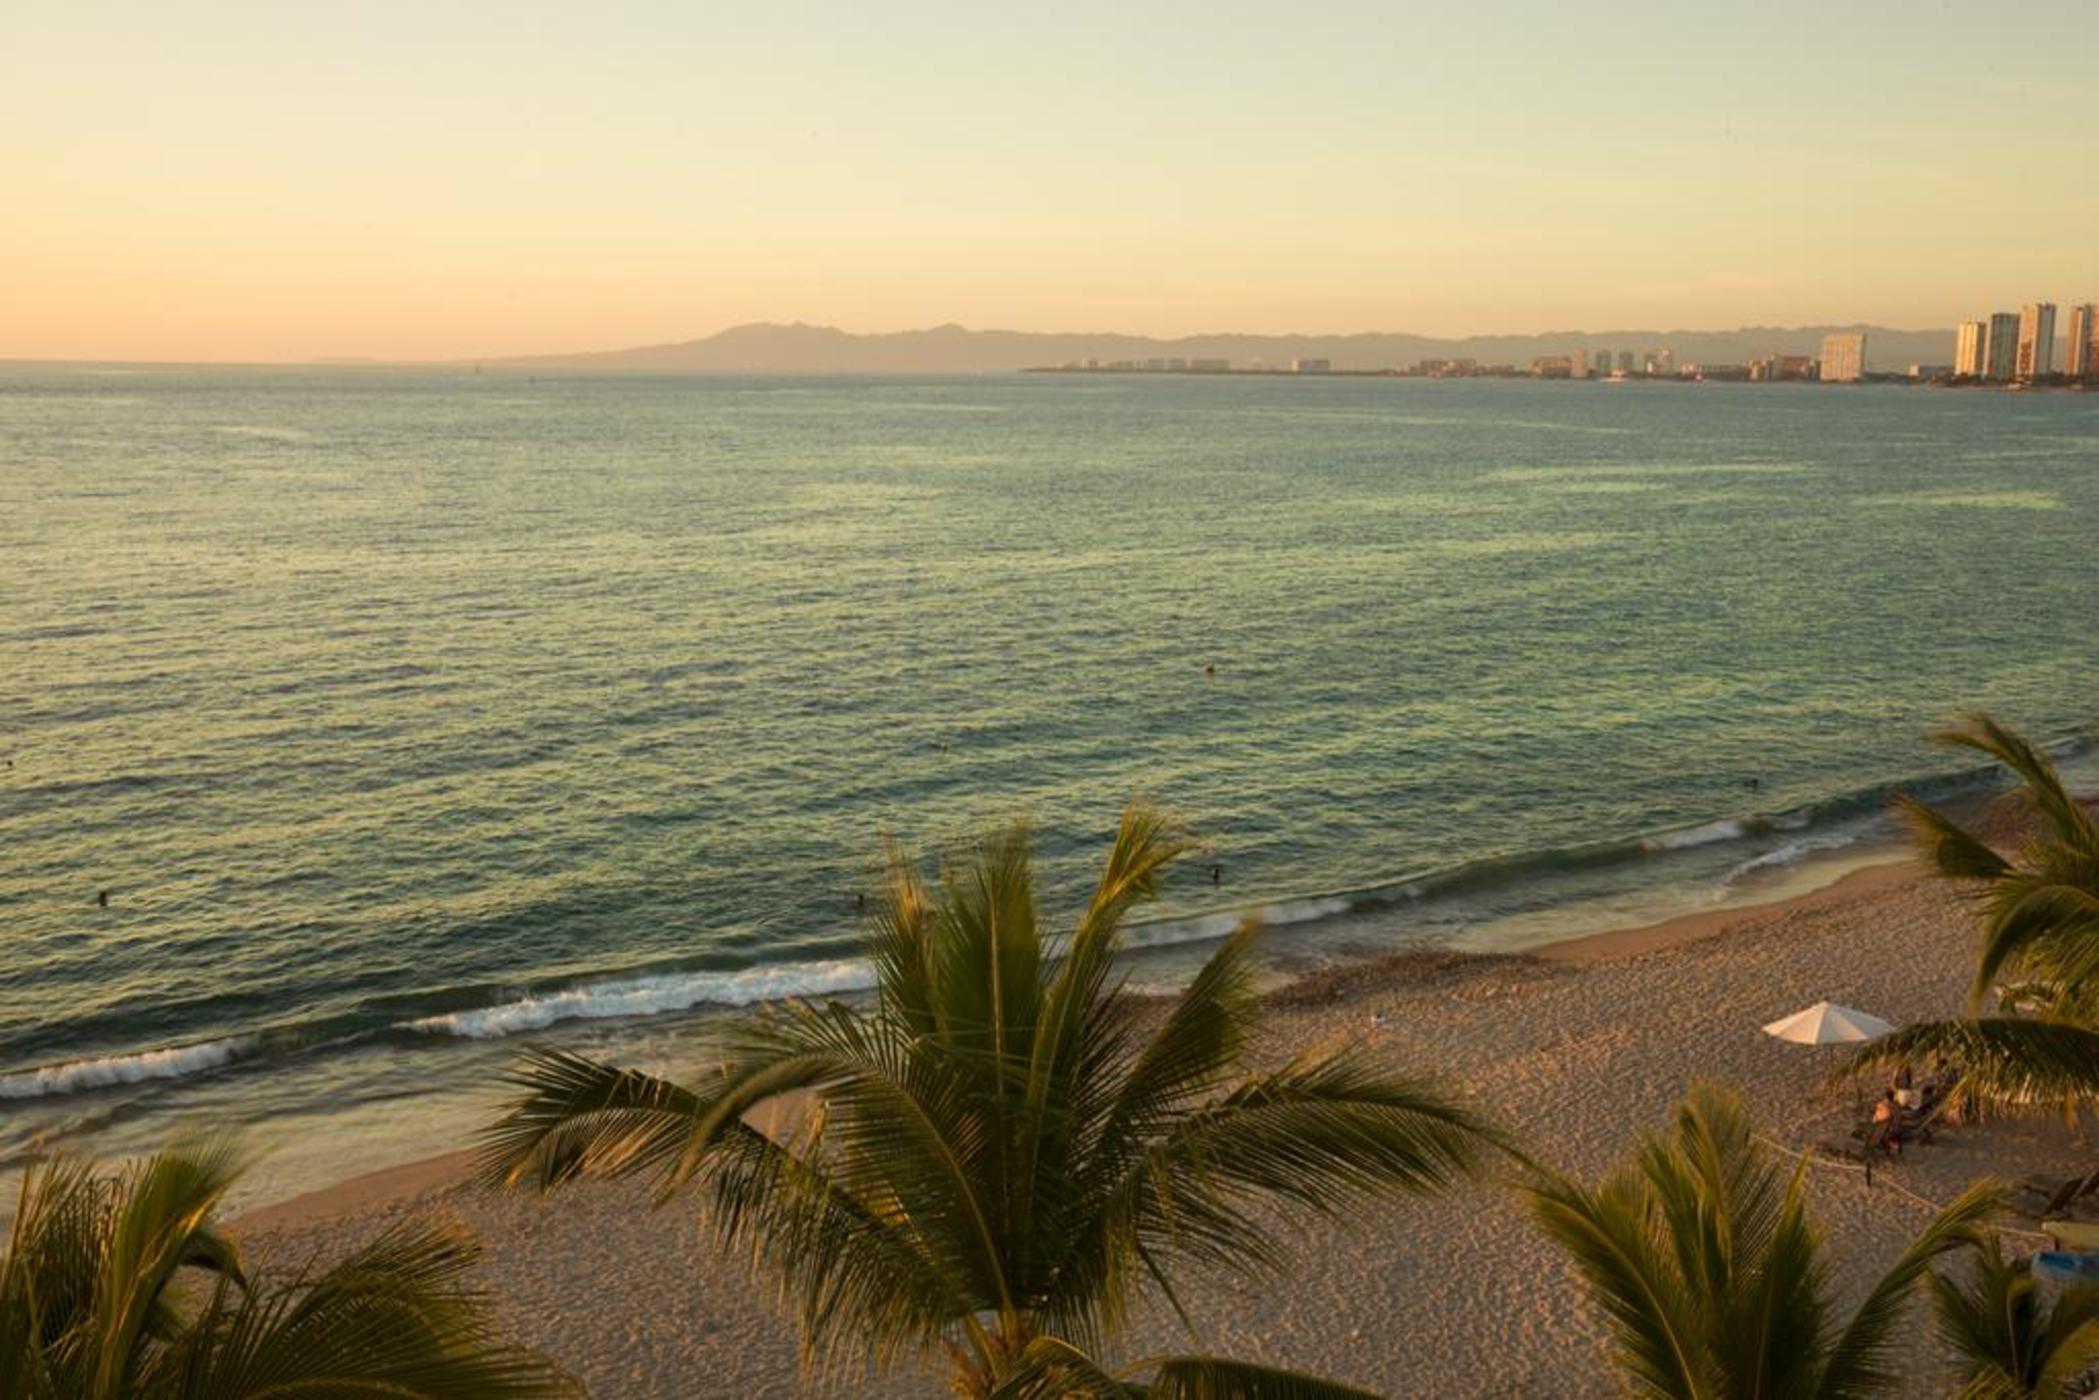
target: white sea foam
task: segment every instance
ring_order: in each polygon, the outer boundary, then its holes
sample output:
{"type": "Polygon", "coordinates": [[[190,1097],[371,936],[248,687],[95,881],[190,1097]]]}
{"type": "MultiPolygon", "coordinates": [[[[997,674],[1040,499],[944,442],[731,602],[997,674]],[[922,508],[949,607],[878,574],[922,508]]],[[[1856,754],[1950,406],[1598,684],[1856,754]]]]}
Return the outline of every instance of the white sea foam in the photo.
{"type": "Polygon", "coordinates": [[[407,1023],[409,1028],[426,1033],[473,1038],[493,1038],[540,1029],[565,1020],[646,1016],[686,1010],[703,1005],[738,1006],[793,997],[863,990],[874,985],[874,968],[864,960],[850,959],[816,963],[789,963],[723,972],[672,974],[586,985],[482,1008],[426,1017],[407,1023]]]}
{"type": "Polygon", "coordinates": [[[1730,884],[1757,871],[1795,863],[1816,852],[1840,849],[1855,843],[1859,835],[1851,832],[1840,832],[1788,841],[1769,851],[1744,861],[1730,869],[1722,879],[1722,884],[1730,884]]]}
{"type": "MultiPolygon", "coordinates": [[[[495,1038],[538,1030],[566,1020],[642,1017],[708,1006],[737,1007],[789,998],[865,990],[875,985],[874,968],[863,959],[847,959],[816,963],[790,963],[722,972],[675,974],[591,984],[480,1008],[424,1017],[405,1023],[407,1028],[428,1034],[473,1038],[495,1038]]],[[[1351,903],[1346,897],[1332,896],[1277,903],[1245,911],[1229,911],[1137,927],[1129,931],[1128,946],[1149,948],[1224,938],[1252,915],[1271,927],[1311,921],[1347,912],[1351,903]]]]}
{"type": "Polygon", "coordinates": [[[1348,912],[1352,902],[1343,896],[1323,896],[1254,907],[1250,909],[1218,912],[1181,920],[1169,920],[1129,930],[1128,941],[1130,947],[1152,948],[1224,938],[1234,932],[1246,919],[1254,918],[1270,928],[1313,921],[1348,912]]]}
{"type": "Polygon", "coordinates": [[[270,425],[246,424],[213,425],[211,431],[225,436],[243,437],[269,441],[294,442],[303,442],[311,440],[312,434],[304,430],[270,425]]]}
{"type": "Polygon", "coordinates": [[[0,1099],[26,1099],[71,1093],[146,1080],[181,1078],[219,1068],[253,1048],[253,1037],[235,1037],[127,1055],[89,1058],[0,1077],[0,1099]]]}
{"type": "Polygon", "coordinates": [[[1669,851],[1689,848],[1738,839],[1745,834],[1746,829],[1742,821],[1735,819],[1725,819],[1660,833],[1642,841],[1643,848],[1649,851],[1669,851]]]}

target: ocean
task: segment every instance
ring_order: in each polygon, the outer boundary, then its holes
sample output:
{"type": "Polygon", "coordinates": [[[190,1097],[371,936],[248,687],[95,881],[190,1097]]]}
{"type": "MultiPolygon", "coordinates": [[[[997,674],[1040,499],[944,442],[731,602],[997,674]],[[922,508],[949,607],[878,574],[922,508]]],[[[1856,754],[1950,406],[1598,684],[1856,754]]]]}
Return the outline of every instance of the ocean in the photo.
{"type": "Polygon", "coordinates": [[[1213,377],[754,378],[566,377],[370,370],[87,370],[7,366],[0,375],[0,1166],[51,1148],[133,1152],[197,1123],[238,1127],[271,1152],[262,1180],[278,1191],[462,1143],[519,1044],[545,1040],[675,1068],[695,1061],[724,1014],[767,998],[862,989],[856,910],[885,837],[937,852],[1000,820],[1030,821],[1049,905],[1074,906],[1123,802],[1140,792],[1172,809],[1206,844],[1144,914],[1131,976],[1164,984],[1249,911],[1284,969],[1422,944],[1504,949],[1777,892],[1884,847],[1891,790],[1961,794],[1986,780],[1927,734],[1975,707],[2015,720],[2079,765],[2099,697],[2099,396],[1868,388],[1213,377]]]}

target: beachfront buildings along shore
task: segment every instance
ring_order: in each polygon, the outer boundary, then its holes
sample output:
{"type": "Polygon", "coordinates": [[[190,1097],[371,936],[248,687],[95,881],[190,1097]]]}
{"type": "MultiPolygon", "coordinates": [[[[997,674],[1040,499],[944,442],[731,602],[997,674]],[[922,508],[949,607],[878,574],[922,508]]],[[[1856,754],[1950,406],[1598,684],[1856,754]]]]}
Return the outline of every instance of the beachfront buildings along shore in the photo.
{"type": "Polygon", "coordinates": [[[2057,376],[2080,381],[2099,375],[2099,313],[2091,302],[2069,306],[2063,360],[2059,369],[2055,362],[2057,306],[2051,302],[2027,303],[2018,313],[1994,312],[1986,319],[1961,323],[1957,330],[1953,371],[1955,377],[1985,382],[2027,384],[2057,376]]]}
{"type": "Polygon", "coordinates": [[[2099,373],[2099,307],[2090,302],[2069,307],[2067,326],[2066,356],[2063,371],[2067,377],[2081,379],[2099,373]]]}
{"type": "Polygon", "coordinates": [[[1866,336],[1863,332],[1827,334],[1822,342],[1819,372],[1821,382],[1844,383],[1858,383],[1864,378],[1866,336]]]}
{"type": "Polygon", "coordinates": [[[1331,375],[1396,377],[1785,382],[1856,384],[1864,382],[1985,383],[2023,387],[2038,384],[2073,383],[2099,387],[2099,305],[2088,302],[2067,307],[2067,341],[2059,357],[2056,345],[2057,305],[2035,301],[2018,312],[1998,312],[1957,325],[1951,364],[1912,362],[1906,373],[1868,368],[1868,333],[1863,329],[1824,333],[1818,355],[1773,352],[1742,363],[1681,362],[1669,346],[1643,351],[1591,348],[1537,356],[1528,363],[1486,363],[1471,357],[1424,358],[1411,368],[1340,368],[1329,358],[1304,356],[1276,364],[1259,360],[1244,365],[1222,357],[1156,357],[1139,360],[1081,360],[1053,367],[1062,372],[1331,375]]]}
{"type": "Polygon", "coordinates": [[[2033,303],[2023,307],[2020,314],[2017,346],[2015,358],[2015,376],[2022,380],[2030,380],[2053,373],[2054,334],[2056,307],[2049,303],[2033,303]]]}

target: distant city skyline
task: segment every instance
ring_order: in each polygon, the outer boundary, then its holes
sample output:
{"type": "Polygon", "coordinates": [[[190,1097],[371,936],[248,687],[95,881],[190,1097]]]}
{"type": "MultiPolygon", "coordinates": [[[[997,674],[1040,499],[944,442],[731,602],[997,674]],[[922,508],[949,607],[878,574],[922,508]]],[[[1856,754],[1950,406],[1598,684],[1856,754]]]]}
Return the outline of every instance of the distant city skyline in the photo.
{"type": "Polygon", "coordinates": [[[660,343],[750,321],[800,319],[882,331],[939,320],[1055,331],[1500,334],[1564,327],[1849,324],[1943,326],[2050,288],[2081,303],[2095,295],[2099,193],[2087,179],[2090,54],[2099,50],[2099,5],[2051,0],[2005,9],[1777,0],[1762,6],[1327,3],[1305,7],[1221,3],[1190,12],[1079,1],[1026,13],[907,0],[873,9],[832,0],[736,10],[648,3],[296,6],[108,0],[89,6],[15,5],[0,22],[0,166],[11,213],[0,239],[0,356],[176,360],[443,359],[660,343]],[[1968,212],[2017,208],[2018,239],[1968,212]]]}

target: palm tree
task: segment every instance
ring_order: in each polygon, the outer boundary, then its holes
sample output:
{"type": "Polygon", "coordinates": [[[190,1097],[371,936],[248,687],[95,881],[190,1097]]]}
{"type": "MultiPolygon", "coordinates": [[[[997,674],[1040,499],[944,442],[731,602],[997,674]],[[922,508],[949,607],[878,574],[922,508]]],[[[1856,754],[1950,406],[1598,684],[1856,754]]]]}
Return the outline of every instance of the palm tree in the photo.
{"type": "MultiPolygon", "coordinates": [[[[1388,1073],[1355,1048],[1307,1055],[1263,1072],[1246,1072],[1242,1058],[1259,1017],[1250,926],[1224,941],[1177,1000],[1156,1012],[1125,990],[1113,968],[1127,911],[1149,898],[1188,840],[1152,809],[1136,802],[1124,813],[1094,893],[1066,938],[1053,942],[1039,916],[1025,828],[992,834],[933,886],[893,847],[869,942],[879,988],[869,1008],[791,1002],[757,1015],[731,1035],[724,1065],[691,1088],[554,1050],[532,1053],[513,1077],[524,1094],[487,1135],[487,1174],[499,1184],[545,1188],[582,1176],[649,1176],[664,1197],[695,1184],[711,1195],[713,1224],[726,1245],[751,1247],[800,1317],[805,1360],[826,1367],[857,1353],[880,1367],[943,1355],[959,1396],[1147,1394],[1091,1359],[1124,1326],[1139,1295],[1154,1290],[1186,1320],[1175,1278],[1189,1264],[1271,1276],[1286,1262],[1280,1228],[1293,1213],[1336,1214],[1366,1196],[1435,1191],[1476,1166],[1497,1135],[1429,1083],[1388,1073]],[[797,1126],[768,1133],[751,1126],[759,1109],[801,1103],[797,1126]]],[[[1196,1356],[1146,1366],[1154,1396],[1355,1395],[1347,1388],[1196,1356]]]]}
{"type": "Polygon", "coordinates": [[[1914,797],[1900,796],[1895,803],[1938,873],[1973,890],[1981,917],[1981,936],[1967,1017],[1909,1026],[1866,1047],[1848,1063],[1852,1072],[1939,1059],[1961,1067],[1960,1093],[1969,1104],[2029,1105],[2046,1101],[2073,1103],[2099,1095],[2099,820],[2067,791],[2053,763],[2027,740],[1985,715],[1974,715],[1963,726],[1937,736],[1941,742],[1983,754],[2007,766],[2022,781],[2015,798],[2033,829],[2020,850],[2008,859],[1952,819],[1914,797]],[[1994,1014],[1986,1005],[1998,993],[1994,1014]]]}
{"type": "Polygon", "coordinates": [[[1972,1279],[1965,1284],[1937,1271],[1929,1279],[1940,1336],[1963,1361],[1963,1400],[2069,1400],[2089,1393],[2092,1377],[2099,1372],[2099,1286],[2075,1286],[2060,1293],[2051,1304],[2044,1300],[2031,1271],[2031,1258],[2008,1259],[1993,1236],[1978,1250],[1972,1279]]]}
{"type": "Polygon", "coordinates": [[[1677,1108],[1671,1135],[1648,1137],[1633,1160],[1592,1190],[1563,1177],[1547,1176],[1529,1190],[1534,1217],[1572,1260],[1603,1315],[1630,1394],[1674,1400],[1749,1400],[1754,1397],[1842,1400],[1892,1393],[1901,1380],[1889,1367],[1892,1334],[1913,1289],[1934,1259],[1969,1244],[1999,1201],[1995,1186],[1977,1185],[1940,1213],[1875,1284],[1847,1320],[1835,1316],[1830,1296],[1830,1267],[1805,1200],[1805,1162],[1790,1167],[1757,1140],[1745,1109],[1730,1091],[1700,1083],[1677,1108]]]}
{"type": "Polygon", "coordinates": [[[230,1400],[266,1396],[522,1397],[573,1394],[567,1382],[540,1357],[493,1343],[481,1299],[463,1284],[476,1250],[453,1232],[430,1227],[400,1226],[333,1267],[270,1289],[256,1286],[244,1275],[236,1246],[211,1221],[238,1172],[237,1156],[221,1142],[171,1148],[122,1173],[102,1174],[83,1162],[57,1158],[25,1174],[5,1258],[0,1260],[0,1396],[10,1400],[230,1400]]]}

